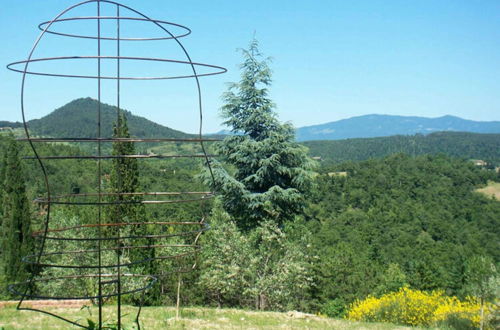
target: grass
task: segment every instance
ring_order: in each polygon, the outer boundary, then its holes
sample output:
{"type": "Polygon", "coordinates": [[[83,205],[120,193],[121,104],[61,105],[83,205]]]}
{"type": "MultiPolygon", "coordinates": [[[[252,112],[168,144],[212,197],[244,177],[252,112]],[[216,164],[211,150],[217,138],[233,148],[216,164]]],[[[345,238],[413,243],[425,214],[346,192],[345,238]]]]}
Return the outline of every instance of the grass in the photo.
{"type": "MultiPolygon", "coordinates": [[[[411,328],[387,324],[354,322],[317,316],[309,314],[295,313],[297,314],[270,312],[260,312],[231,309],[197,308],[193,307],[181,309],[180,319],[175,320],[175,309],[171,307],[145,307],[141,313],[141,329],[263,329],[384,329],[409,329],[411,328]]],[[[4,330],[17,329],[72,329],[68,324],[53,317],[47,316],[41,313],[26,311],[19,311],[12,307],[0,308],[0,329],[4,330]]],[[[87,318],[96,319],[98,309],[60,308],[53,307],[47,310],[83,323],[87,325],[87,318]]],[[[124,306],[122,311],[124,315],[123,322],[125,329],[135,329],[133,320],[138,309],[130,306],[124,306]]],[[[111,320],[115,318],[113,306],[107,306],[104,310],[105,319],[111,320]]]]}
{"type": "Polygon", "coordinates": [[[491,198],[495,198],[495,199],[500,201],[500,184],[499,182],[489,181],[487,186],[483,188],[477,189],[476,191],[485,195],[491,198]]]}

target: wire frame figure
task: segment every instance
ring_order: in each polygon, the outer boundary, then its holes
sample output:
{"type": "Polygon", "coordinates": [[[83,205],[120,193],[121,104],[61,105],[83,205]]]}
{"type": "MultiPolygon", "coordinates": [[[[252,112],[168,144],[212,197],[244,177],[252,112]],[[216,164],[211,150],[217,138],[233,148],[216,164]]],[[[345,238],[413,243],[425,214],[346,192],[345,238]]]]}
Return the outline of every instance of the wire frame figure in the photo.
{"type": "MultiPolygon", "coordinates": [[[[120,215],[112,219],[106,217],[107,209],[130,205],[145,207],[156,205],[175,205],[189,203],[202,203],[214,196],[210,191],[180,191],[142,192],[119,189],[111,192],[105,186],[103,162],[110,160],[200,158],[212,173],[204,142],[216,141],[202,137],[202,97],[199,77],[226,73],[226,68],[208,64],[194,62],[179,39],[192,33],[189,28],[175,23],[153,19],[132,8],[111,0],[86,0],[71,6],[60,13],[50,21],[43,22],[39,25],[40,33],[26,60],[11,63],[6,68],[22,74],[21,93],[21,108],[26,138],[20,140],[28,142],[35,156],[25,158],[34,159],[40,167],[46,191],[46,195],[35,200],[46,212],[42,230],[35,232],[34,236],[40,239],[37,252],[33,255],[25,256],[22,261],[32,264],[36,270],[27,281],[11,284],[9,290],[20,297],[17,309],[42,312],[83,328],[90,328],[90,325],[58,315],[51,311],[28,307],[23,304],[25,299],[45,299],[64,300],[68,299],[93,300],[98,306],[97,326],[102,329],[105,322],[103,306],[107,300],[116,301],[116,323],[118,328],[122,328],[122,296],[138,294],[143,298],[145,293],[158,279],[158,274],[145,274],[140,272],[143,266],[159,260],[170,260],[195,255],[200,246],[198,240],[202,232],[208,229],[204,215],[197,219],[158,220],[144,219],[120,219],[120,215]],[[199,132],[196,138],[150,138],[106,137],[102,129],[102,94],[104,81],[116,81],[116,117],[119,124],[121,116],[121,81],[126,80],[168,80],[172,79],[193,79],[195,84],[199,121],[199,132]],[[90,79],[94,81],[97,92],[95,137],[80,137],[76,136],[53,138],[33,137],[29,131],[26,116],[26,83],[29,76],[39,76],[74,79],[90,79]],[[81,193],[77,191],[70,194],[54,194],[47,164],[60,160],[95,162],[95,191],[81,193]],[[94,41],[96,55],[78,55],[36,58],[34,54],[43,38],[49,35],[94,41]],[[181,155],[131,154],[110,154],[105,144],[158,143],[185,143],[199,145],[201,152],[181,155]],[[137,42],[170,41],[178,46],[185,58],[181,59],[127,56],[122,55],[122,43],[127,42],[137,42]],[[165,63],[188,66],[190,72],[186,74],[139,76],[121,74],[123,61],[147,63],[165,63]],[[33,63],[52,63],[62,61],[87,61],[96,61],[95,74],[76,74],[32,69],[33,63]],[[95,220],[66,226],[52,220],[55,207],[85,208],[94,207],[95,220]],[[53,144],[59,142],[89,144],[95,147],[95,154],[69,155],[42,155],[38,145],[46,143],[53,144]],[[164,35],[152,37],[124,37],[120,29],[123,22],[134,22],[154,25],[164,35]],[[82,22],[93,27],[96,33],[81,34],[57,31],[57,24],[64,22],[82,22]],[[85,7],[94,11],[94,15],[86,16],[64,17],[80,7],[85,7]],[[51,283],[53,287],[61,289],[42,292],[33,289],[39,283],[51,283]],[[103,42],[114,43],[115,56],[104,55],[103,42]],[[138,250],[158,251],[152,254],[140,254],[139,258],[126,258],[127,253],[138,250]],[[115,35],[103,34],[103,22],[114,23],[115,35]],[[103,5],[114,9],[115,14],[110,16],[103,15],[103,5]],[[111,63],[115,70],[115,74],[110,74],[106,67],[111,63]],[[56,247],[52,252],[46,249],[51,243],[56,247]],[[171,238],[178,238],[184,241],[167,242],[171,238]],[[66,249],[65,243],[72,243],[74,248],[66,249]],[[171,32],[172,28],[182,31],[178,33],[171,32]],[[146,226],[148,230],[139,230],[146,226]]],[[[171,274],[190,271],[196,264],[173,268],[167,273],[171,274]]],[[[137,325],[139,318],[143,299],[139,299],[139,308],[136,315],[137,325]]]]}

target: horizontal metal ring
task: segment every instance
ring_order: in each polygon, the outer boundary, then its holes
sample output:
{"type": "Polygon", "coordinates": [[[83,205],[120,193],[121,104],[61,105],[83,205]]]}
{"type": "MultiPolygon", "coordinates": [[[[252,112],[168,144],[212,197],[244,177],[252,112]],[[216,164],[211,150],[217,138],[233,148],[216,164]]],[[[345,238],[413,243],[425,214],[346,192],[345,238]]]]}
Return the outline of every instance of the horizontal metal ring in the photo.
{"type": "Polygon", "coordinates": [[[94,160],[103,159],[122,159],[126,158],[145,159],[158,159],[181,158],[201,158],[214,157],[214,155],[206,155],[202,154],[196,155],[158,155],[154,154],[148,155],[143,155],[137,154],[135,155],[113,155],[91,156],[93,155],[79,156],[28,156],[22,158],[25,159],[40,159],[53,160],[76,159],[96,159],[94,160]]]}
{"type": "MultiPolygon", "coordinates": [[[[154,222],[138,222],[116,223],[112,223],[90,224],[86,224],[75,226],[47,229],[46,233],[62,232],[72,230],[82,229],[86,228],[109,227],[124,227],[128,226],[149,225],[159,225],[163,226],[178,225],[192,225],[205,226],[204,219],[203,217],[200,222],[188,221],[184,222],[180,221],[154,222]]],[[[32,236],[38,236],[43,234],[46,231],[44,230],[40,231],[32,232],[32,236]]]]}
{"type": "Polygon", "coordinates": [[[139,138],[18,138],[17,141],[21,141],[42,142],[109,142],[116,143],[139,142],[147,142],[145,143],[154,142],[213,142],[222,141],[222,139],[212,138],[153,138],[147,138],[143,139],[139,138]]]}
{"type": "Polygon", "coordinates": [[[34,202],[39,204],[62,205],[80,205],[85,206],[108,205],[122,205],[141,204],[145,205],[158,204],[177,204],[195,202],[206,200],[214,197],[214,195],[208,195],[203,197],[187,199],[169,200],[142,200],[134,201],[136,200],[124,201],[106,201],[86,202],[82,202],[76,201],[66,202],[56,201],[45,199],[35,199],[34,202]]]}
{"type": "MultiPolygon", "coordinates": [[[[141,260],[125,263],[106,265],[95,265],[97,264],[89,265],[80,265],[58,264],[52,264],[40,262],[29,260],[33,258],[38,258],[38,255],[29,255],[22,258],[22,262],[33,265],[44,267],[67,269],[96,269],[103,268],[107,269],[111,268],[126,267],[151,262],[157,260],[175,259],[193,255],[200,249],[200,245],[192,245],[193,251],[185,252],[180,253],[166,256],[158,256],[147,258],[141,260]]],[[[53,255],[60,255],[80,253],[80,254],[95,253],[100,253],[99,250],[90,250],[85,251],[71,251],[41,254],[41,257],[45,257],[53,255]]],[[[157,246],[136,246],[120,248],[120,249],[143,248],[152,248],[161,247],[161,245],[157,246]]],[[[101,251],[112,250],[114,249],[101,249],[101,251]]],[[[118,250],[119,248],[114,248],[118,250]]]]}
{"type": "Polygon", "coordinates": [[[151,281],[146,285],[135,289],[119,292],[121,293],[116,292],[108,294],[92,296],[49,296],[28,294],[24,292],[20,292],[17,288],[23,285],[30,285],[34,282],[49,281],[53,281],[69,279],[96,278],[103,277],[103,278],[116,277],[118,275],[95,274],[89,275],[78,275],[47,278],[36,278],[32,280],[12,284],[8,286],[8,290],[18,296],[21,296],[27,298],[42,299],[65,300],[83,300],[104,298],[108,298],[119,295],[130,294],[147,290],[158,280],[157,277],[149,275],[123,274],[119,276],[123,278],[132,277],[143,277],[148,279],[151,281]]]}
{"type": "Polygon", "coordinates": [[[98,16],[88,16],[86,17],[79,17],[61,18],[51,21],[46,21],[39,24],[38,29],[47,33],[68,37],[88,39],[95,39],[121,41],[153,41],[175,39],[181,38],[189,35],[192,31],[188,27],[175,23],[160,20],[135,17],[118,17],[104,16],[106,17],[98,16]],[[141,38],[130,38],[102,37],[87,35],[80,35],[53,31],[44,27],[50,24],[52,26],[54,23],[71,21],[92,20],[120,20],[141,21],[150,22],[159,25],[166,25],[178,27],[184,30],[184,32],[177,35],[163,37],[141,38]]]}
{"type": "Polygon", "coordinates": [[[188,231],[171,234],[157,235],[131,235],[127,236],[105,237],[90,237],[86,238],[74,237],[64,237],[48,236],[44,236],[43,232],[31,235],[35,238],[41,238],[45,240],[74,241],[90,241],[88,242],[97,241],[113,241],[131,239],[141,239],[148,238],[155,239],[175,237],[180,237],[184,236],[195,235],[206,231],[210,229],[210,226],[206,223],[204,223],[202,228],[198,230],[188,231]]]}
{"type": "Polygon", "coordinates": [[[218,66],[207,64],[188,61],[177,60],[156,58],[120,56],[63,56],[59,57],[53,57],[39,58],[14,62],[7,65],[7,68],[12,71],[25,74],[55,77],[75,78],[94,79],[121,80],[160,80],[177,79],[201,77],[221,74],[227,72],[225,68],[218,66]],[[218,70],[213,72],[187,75],[171,76],[145,77],[108,76],[98,76],[62,74],[42,72],[38,72],[23,70],[15,68],[16,65],[31,63],[64,60],[77,60],[80,59],[122,60],[150,61],[155,62],[165,62],[170,63],[183,64],[198,67],[204,67],[218,70]]]}

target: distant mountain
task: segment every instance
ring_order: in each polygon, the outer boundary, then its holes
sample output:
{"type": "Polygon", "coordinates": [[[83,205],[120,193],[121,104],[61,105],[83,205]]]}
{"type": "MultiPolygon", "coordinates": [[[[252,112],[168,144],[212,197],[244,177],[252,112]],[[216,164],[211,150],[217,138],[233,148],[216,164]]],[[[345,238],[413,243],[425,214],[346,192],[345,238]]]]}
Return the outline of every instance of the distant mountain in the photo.
{"type": "MultiPolygon", "coordinates": [[[[57,109],[48,115],[42,118],[29,121],[28,128],[38,135],[56,137],[78,137],[91,138],[97,136],[97,113],[98,101],[91,98],[79,98],[57,109]]],[[[184,138],[194,136],[189,134],[169,128],[153,122],[145,118],[134,115],[129,111],[121,109],[127,118],[130,132],[132,136],[142,138],[164,137],[165,138],[184,138]]],[[[116,107],[106,104],[101,103],[101,137],[111,137],[113,123],[116,122],[116,107]]]]}
{"type": "Polygon", "coordinates": [[[449,156],[468,159],[479,159],[487,161],[491,165],[500,165],[500,134],[486,134],[459,132],[439,132],[426,135],[419,134],[415,135],[401,135],[386,137],[362,138],[339,140],[305,141],[300,143],[309,148],[309,155],[315,157],[321,157],[322,162],[331,163],[339,163],[347,161],[360,161],[372,158],[381,158],[396,153],[403,153],[414,156],[426,154],[445,154],[449,156]]]}
{"type": "Polygon", "coordinates": [[[437,118],[414,117],[372,114],[374,115],[365,115],[323,124],[298,128],[296,134],[297,141],[323,140],[334,140],[354,138],[365,138],[398,135],[403,135],[426,134],[442,131],[452,131],[482,133],[500,133],[500,122],[496,121],[487,122],[483,122],[468,120],[453,116],[445,116],[437,118]]]}

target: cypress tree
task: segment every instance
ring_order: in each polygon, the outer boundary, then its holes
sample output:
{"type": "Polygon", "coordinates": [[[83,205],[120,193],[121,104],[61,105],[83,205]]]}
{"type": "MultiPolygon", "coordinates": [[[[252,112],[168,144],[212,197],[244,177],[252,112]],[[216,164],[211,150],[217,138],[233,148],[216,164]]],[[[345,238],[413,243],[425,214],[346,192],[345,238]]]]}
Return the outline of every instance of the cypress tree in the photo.
{"type": "MultiPolygon", "coordinates": [[[[4,191],[5,171],[6,167],[7,155],[5,151],[0,155],[0,228],[2,228],[3,216],[3,195],[4,191]]],[[[0,253],[1,255],[1,250],[0,253]]]]}
{"type": "MultiPolygon", "coordinates": [[[[110,200],[118,203],[110,205],[108,215],[108,221],[114,223],[139,223],[145,221],[145,209],[143,204],[141,204],[142,196],[129,194],[139,192],[139,173],[138,160],[135,158],[113,158],[110,176],[109,192],[112,193],[110,200]]],[[[141,236],[150,234],[146,225],[139,225],[119,226],[121,227],[111,227],[106,230],[107,235],[116,237],[119,234],[130,236],[141,236]]],[[[122,112],[113,127],[113,138],[131,138],[126,117],[122,112]]],[[[131,248],[129,252],[130,261],[133,262],[154,258],[155,253],[154,248],[131,248]]],[[[116,156],[123,155],[131,155],[136,154],[135,146],[133,142],[114,142],[112,148],[112,155],[116,156]]],[[[137,272],[155,273],[154,263],[150,262],[146,264],[137,264],[130,267],[137,272]]],[[[136,239],[128,240],[127,245],[134,246],[148,246],[153,245],[152,239],[147,238],[136,239]]],[[[118,257],[123,251],[117,250],[118,257]]],[[[149,291],[148,296],[153,292],[149,291]]]]}
{"type": "MultiPolygon", "coordinates": [[[[144,217],[145,210],[141,202],[142,196],[132,194],[139,191],[139,172],[137,159],[133,158],[113,158],[112,163],[109,187],[110,197],[110,201],[117,203],[109,206],[108,218],[108,222],[113,223],[122,223],[141,222],[144,217]]],[[[113,128],[113,138],[131,138],[126,120],[125,114],[120,114],[113,128]]],[[[135,154],[135,147],[133,142],[114,142],[112,148],[112,155],[116,156],[125,155],[131,155],[135,154]]],[[[120,227],[110,227],[105,230],[108,236],[117,236],[119,228],[128,235],[140,235],[145,230],[139,225],[131,225],[120,227]]],[[[137,251],[131,250],[131,256],[135,261],[147,258],[137,251]]],[[[133,240],[138,245],[145,245],[141,240],[133,240]]]]}
{"type": "MultiPolygon", "coordinates": [[[[139,203],[141,200],[141,196],[131,195],[125,195],[122,193],[136,193],[139,189],[139,172],[137,159],[133,158],[113,158],[110,178],[110,186],[109,191],[114,194],[110,199],[120,203],[110,206],[109,219],[115,222],[137,222],[143,213],[143,207],[139,203]]],[[[127,120],[124,114],[120,114],[113,128],[113,138],[130,138],[129,128],[128,130],[127,120]]],[[[135,147],[133,142],[113,142],[112,155],[116,156],[121,155],[131,155],[135,154],[135,147]]]]}
{"type": "MultiPolygon", "coordinates": [[[[243,229],[255,228],[261,221],[270,220],[279,224],[292,218],[303,210],[304,196],[312,184],[313,162],[307,157],[306,148],[296,143],[292,125],[280,123],[275,112],[275,106],[268,96],[268,88],[271,84],[271,71],[269,67],[269,59],[263,57],[258,48],[258,42],[254,39],[246,50],[242,50],[244,60],[241,66],[242,73],[239,83],[233,83],[223,97],[226,104],[222,108],[222,116],[226,119],[225,123],[235,135],[227,137],[215,146],[216,153],[224,157],[226,162],[235,169],[231,174],[215,164],[213,173],[215,181],[212,188],[216,190],[222,198],[224,209],[236,220],[239,227],[243,229]]],[[[212,184],[212,180],[206,180],[208,184],[212,184]]]]}
{"type": "Polygon", "coordinates": [[[27,196],[18,143],[13,138],[9,138],[8,145],[6,150],[3,188],[3,216],[1,230],[2,267],[5,283],[11,283],[26,280],[32,268],[27,264],[22,262],[23,256],[34,254],[34,241],[31,235],[31,231],[30,208],[27,196]]]}

